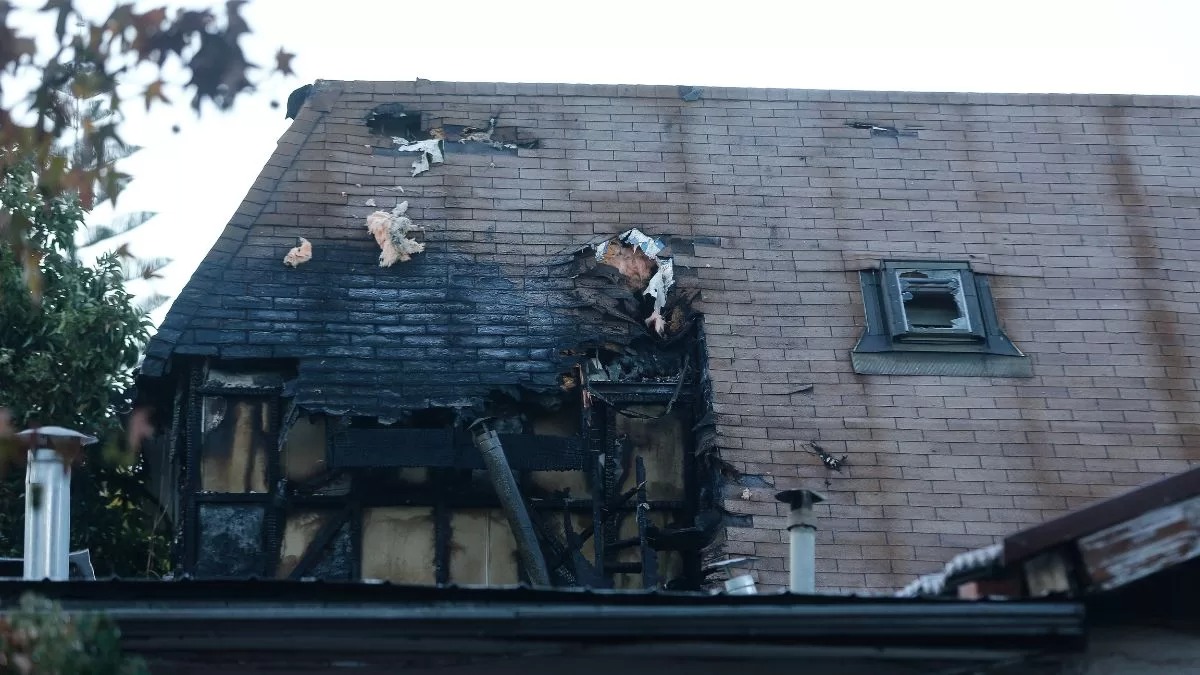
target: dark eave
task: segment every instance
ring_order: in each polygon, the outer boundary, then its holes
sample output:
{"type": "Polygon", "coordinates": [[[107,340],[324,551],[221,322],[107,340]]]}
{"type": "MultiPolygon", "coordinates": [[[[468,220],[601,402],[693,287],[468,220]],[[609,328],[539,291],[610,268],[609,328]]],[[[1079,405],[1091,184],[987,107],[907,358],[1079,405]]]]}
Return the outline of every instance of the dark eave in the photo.
{"type": "Polygon", "coordinates": [[[149,658],[177,658],[186,653],[192,663],[235,652],[265,663],[275,654],[329,658],[331,654],[389,654],[389,658],[476,653],[519,658],[547,648],[555,653],[598,645],[638,646],[645,653],[678,650],[684,654],[704,650],[719,657],[757,658],[790,650],[819,649],[825,654],[891,654],[890,659],[945,658],[995,659],[1003,655],[1070,651],[1082,647],[1085,614],[1081,604],[1068,602],[966,602],[945,600],[776,595],[748,596],[531,590],[526,588],[478,589],[254,580],[189,582],[122,581],[34,583],[15,581],[0,583],[0,599],[8,603],[30,589],[55,599],[71,611],[103,610],[119,624],[126,648],[149,658]]]}
{"type": "Polygon", "coordinates": [[[1073,512],[1009,536],[1003,541],[1003,563],[1007,565],[1024,561],[1040,553],[1090,534],[1132,519],[1150,511],[1200,495],[1200,466],[1190,470],[1073,512]]]}

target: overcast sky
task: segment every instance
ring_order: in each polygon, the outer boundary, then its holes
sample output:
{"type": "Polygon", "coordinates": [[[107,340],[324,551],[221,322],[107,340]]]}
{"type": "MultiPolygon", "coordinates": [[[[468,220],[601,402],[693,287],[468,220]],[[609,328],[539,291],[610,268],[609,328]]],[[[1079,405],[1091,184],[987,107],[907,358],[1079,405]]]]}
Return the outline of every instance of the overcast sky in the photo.
{"type": "MultiPolygon", "coordinates": [[[[288,123],[270,101],[284,102],[292,89],[316,79],[436,80],[647,84],[938,91],[1200,94],[1199,2],[1195,0],[888,1],[850,0],[709,3],[658,0],[583,2],[508,0],[432,3],[403,0],[252,0],[243,12],[256,33],[243,43],[253,61],[268,67],[278,46],[295,53],[296,78],[271,78],[229,113],[208,112],[198,120],[181,94],[146,117],[131,106],[126,138],[145,148],[123,165],[136,178],[117,203],[120,211],[150,210],[160,214],[129,237],[137,255],[175,258],[158,290],[173,295],[182,287],[248,189],[288,123]]],[[[77,2],[94,13],[106,14],[114,4],[106,0],[77,2]]],[[[19,26],[33,19],[17,14],[9,22],[19,26]]],[[[42,0],[25,0],[17,6],[41,6],[42,0]]],[[[94,215],[100,221],[112,215],[103,209],[94,215]]],[[[218,4],[195,0],[170,5],[218,4]]],[[[141,10],[159,3],[137,2],[141,10]]]]}

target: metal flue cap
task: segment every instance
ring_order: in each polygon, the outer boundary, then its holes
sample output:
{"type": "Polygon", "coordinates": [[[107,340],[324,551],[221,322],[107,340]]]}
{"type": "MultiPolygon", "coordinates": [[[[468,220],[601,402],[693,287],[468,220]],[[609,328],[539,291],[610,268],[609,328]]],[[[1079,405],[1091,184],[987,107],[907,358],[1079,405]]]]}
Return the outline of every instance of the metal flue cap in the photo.
{"type": "Polygon", "coordinates": [[[496,418],[484,416],[476,419],[468,425],[468,430],[474,437],[485,436],[493,431],[491,423],[496,418]]]}
{"type": "Polygon", "coordinates": [[[826,500],[825,496],[812,490],[804,489],[792,489],[779,492],[775,495],[777,500],[786,503],[793,509],[809,507],[815,504],[826,500]]]}
{"type": "Polygon", "coordinates": [[[73,430],[56,426],[43,426],[38,428],[27,429],[18,433],[17,436],[24,438],[32,438],[43,437],[55,440],[61,440],[72,439],[76,440],[82,445],[89,445],[99,442],[96,437],[73,430]]]}

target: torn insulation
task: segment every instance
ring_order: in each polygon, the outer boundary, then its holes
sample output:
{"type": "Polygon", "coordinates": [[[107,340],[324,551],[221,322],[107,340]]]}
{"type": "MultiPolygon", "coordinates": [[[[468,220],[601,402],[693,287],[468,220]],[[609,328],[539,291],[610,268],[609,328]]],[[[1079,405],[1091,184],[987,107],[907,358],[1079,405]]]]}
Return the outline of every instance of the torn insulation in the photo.
{"type": "Polygon", "coordinates": [[[411,142],[403,138],[392,138],[397,146],[397,152],[419,152],[418,158],[412,162],[412,177],[417,176],[429,170],[432,164],[440,164],[444,162],[443,141],[437,138],[433,138],[426,140],[411,142]]]}
{"type": "Polygon", "coordinates": [[[635,290],[642,290],[642,294],[652,296],[654,309],[643,322],[659,336],[665,335],[667,321],[663,314],[668,292],[674,283],[673,259],[658,255],[667,249],[661,241],[651,238],[635,228],[624,232],[614,240],[603,242],[596,249],[596,260],[615,267],[635,290]]]}
{"type": "Polygon", "coordinates": [[[409,203],[405,201],[398,204],[390,213],[385,211],[375,211],[367,216],[367,228],[374,237],[381,250],[379,258],[379,267],[390,267],[396,262],[408,262],[413,254],[423,252],[425,248],[424,244],[409,237],[410,233],[417,229],[410,218],[405,215],[409,203]]]}
{"type": "Polygon", "coordinates": [[[312,247],[310,242],[306,239],[300,238],[297,246],[292,248],[283,259],[283,263],[288,266],[294,268],[311,260],[312,256],[312,247]]]}

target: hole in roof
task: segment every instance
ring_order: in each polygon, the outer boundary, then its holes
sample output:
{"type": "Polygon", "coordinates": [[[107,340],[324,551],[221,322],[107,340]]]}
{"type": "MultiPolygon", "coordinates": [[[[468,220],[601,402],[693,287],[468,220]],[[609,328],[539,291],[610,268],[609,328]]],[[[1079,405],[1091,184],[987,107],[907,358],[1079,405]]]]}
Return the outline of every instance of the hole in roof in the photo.
{"type": "Polygon", "coordinates": [[[406,109],[402,104],[394,103],[378,105],[368,113],[365,119],[365,123],[371,133],[383,136],[411,139],[416,137],[420,134],[422,125],[422,116],[420,112],[406,109]]]}

